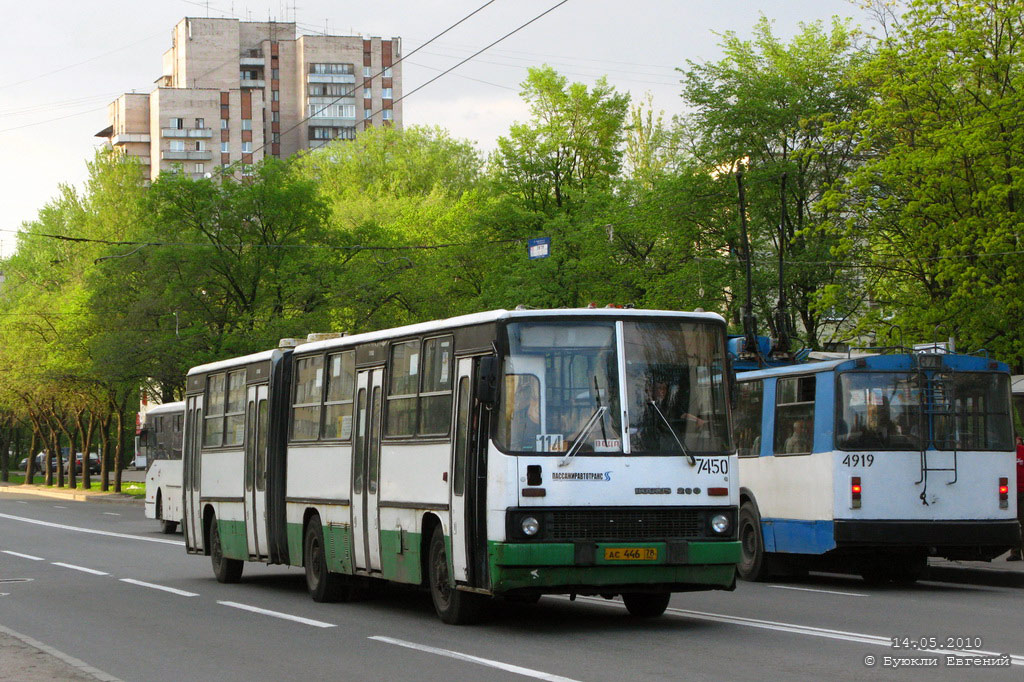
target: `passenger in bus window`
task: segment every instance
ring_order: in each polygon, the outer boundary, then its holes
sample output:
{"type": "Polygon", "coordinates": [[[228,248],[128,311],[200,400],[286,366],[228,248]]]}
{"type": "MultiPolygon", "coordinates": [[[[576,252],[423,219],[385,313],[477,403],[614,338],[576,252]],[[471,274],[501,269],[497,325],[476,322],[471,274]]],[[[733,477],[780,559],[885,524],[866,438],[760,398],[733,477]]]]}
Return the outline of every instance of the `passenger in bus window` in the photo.
{"type": "Polygon", "coordinates": [[[784,453],[809,453],[811,450],[811,434],[807,421],[802,419],[794,421],[792,434],[787,439],[784,444],[784,453]]]}
{"type": "Polygon", "coordinates": [[[514,377],[516,384],[514,395],[514,407],[511,422],[511,435],[512,449],[519,451],[536,451],[538,438],[541,432],[539,384],[537,378],[531,375],[519,375],[514,377]]]}

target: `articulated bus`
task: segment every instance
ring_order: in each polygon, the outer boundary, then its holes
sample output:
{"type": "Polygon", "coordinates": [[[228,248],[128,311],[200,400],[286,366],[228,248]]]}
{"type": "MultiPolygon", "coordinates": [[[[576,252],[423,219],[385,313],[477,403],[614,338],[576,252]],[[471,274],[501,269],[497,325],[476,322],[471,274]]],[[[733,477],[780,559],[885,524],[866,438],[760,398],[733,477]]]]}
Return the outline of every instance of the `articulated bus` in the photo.
{"type": "Polygon", "coordinates": [[[989,561],[1018,542],[1019,532],[1014,506],[1014,459],[1008,366],[979,357],[936,353],[901,353],[863,356],[740,373],[737,382],[736,433],[741,480],[740,537],[743,555],[738,570],[741,578],[761,581],[775,572],[804,571],[810,568],[860,574],[869,582],[911,583],[921,576],[929,556],[989,561]]]}
{"type": "Polygon", "coordinates": [[[182,455],[184,402],[179,401],[155,406],[148,411],[138,437],[138,453],[146,458],[146,482],[145,517],[160,521],[163,532],[169,534],[174,532],[182,518],[182,455]]]}
{"type": "Polygon", "coordinates": [[[547,593],[621,596],[631,614],[650,618],[664,612],[672,592],[734,588],[739,546],[736,531],[738,500],[735,451],[732,442],[724,322],[719,315],[623,309],[495,311],[303,344],[196,367],[187,376],[185,440],[185,538],[189,553],[211,555],[215,575],[221,582],[239,581],[245,560],[304,567],[308,590],[316,601],[347,600],[377,579],[428,587],[439,617],[450,624],[478,619],[492,596],[532,601],[547,593]]]}

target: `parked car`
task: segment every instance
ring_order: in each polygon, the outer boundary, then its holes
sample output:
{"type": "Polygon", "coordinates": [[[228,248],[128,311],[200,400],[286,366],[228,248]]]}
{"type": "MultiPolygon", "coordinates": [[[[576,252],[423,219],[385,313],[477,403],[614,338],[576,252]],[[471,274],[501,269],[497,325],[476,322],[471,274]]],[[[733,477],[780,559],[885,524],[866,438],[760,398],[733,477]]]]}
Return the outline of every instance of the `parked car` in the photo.
{"type": "MultiPolygon", "coordinates": [[[[99,474],[101,469],[100,462],[97,453],[89,453],[88,465],[90,474],[99,474]]],[[[76,474],[81,474],[83,470],[82,467],[83,456],[81,452],[75,454],[75,470],[76,474]]],[[[70,474],[70,461],[65,463],[65,472],[70,474]]]]}
{"type": "MultiPolygon", "coordinates": [[[[35,456],[34,471],[37,475],[45,472],[45,454],[42,451],[35,456]]],[[[19,470],[25,471],[27,467],[28,458],[23,458],[19,464],[19,470]]],[[[50,458],[52,470],[56,472],[56,457],[52,454],[50,458]]]]}

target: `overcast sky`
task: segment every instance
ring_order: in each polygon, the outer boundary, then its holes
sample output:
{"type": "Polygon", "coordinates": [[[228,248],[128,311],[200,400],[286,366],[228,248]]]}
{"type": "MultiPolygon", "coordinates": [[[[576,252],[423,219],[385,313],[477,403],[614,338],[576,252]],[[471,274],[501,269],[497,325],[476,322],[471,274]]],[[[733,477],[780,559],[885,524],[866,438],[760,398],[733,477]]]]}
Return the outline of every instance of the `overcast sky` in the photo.
{"type": "MultiPolygon", "coordinates": [[[[9,256],[20,224],[33,219],[64,183],[80,186],[86,175],[85,165],[101,142],[94,134],[107,126],[106,105],[124,92],[148,93],[161,73],[162,54],[171,47],[171,28],[185,16],[297,21],[301,32],[402,38],[405,55],[483,4],[486,0],[396,0],[355,3],[333,0],[38,0],[28,5],[2,0],[8,22],[0,50],[0,199],[0,245],[9,256]]],[[[805,23],[842,15],[863,26],[869,20],[855,4],[845,0],[571,0],[403,102],[405,124],[438,124],[457,137],[473,140],[481,150],[490,150],[514,121],[528,118],[518,90],[528,67],[547,63],[574,81],[590,83],[603,74],[618,89],[639,98],[649,91],[667,116],[680,112],[678,68],[688,61],[714,61],[721,57],[718,34],[731,30],[748,37],[760,13],[774,21],[776,35],[788,39],[805,23]]],[[[403,62],[405,93],[558,3],[559,0],[497,0],[474,17],[403,62]]]]}

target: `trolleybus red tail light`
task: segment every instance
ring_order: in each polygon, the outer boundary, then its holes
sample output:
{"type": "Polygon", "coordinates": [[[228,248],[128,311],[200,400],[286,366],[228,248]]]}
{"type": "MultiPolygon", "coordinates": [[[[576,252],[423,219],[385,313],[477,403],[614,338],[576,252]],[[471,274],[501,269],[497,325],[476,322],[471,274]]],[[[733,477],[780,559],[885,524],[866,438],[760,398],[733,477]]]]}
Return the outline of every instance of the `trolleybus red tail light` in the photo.
{"type": "Polygon", "coordinates": [[[862,490],[861,481],[861,477],[857,476],[851,478],[851,506],[853,509],[857,509],[861,508],[861,496],[862,490]]]}
{"type": "Polygon", "coordinates": [[[1009,489],[1007,477],[999,477],[999,505],[1002,510],[1008,508],[1008,495],[1009,489]]]}

